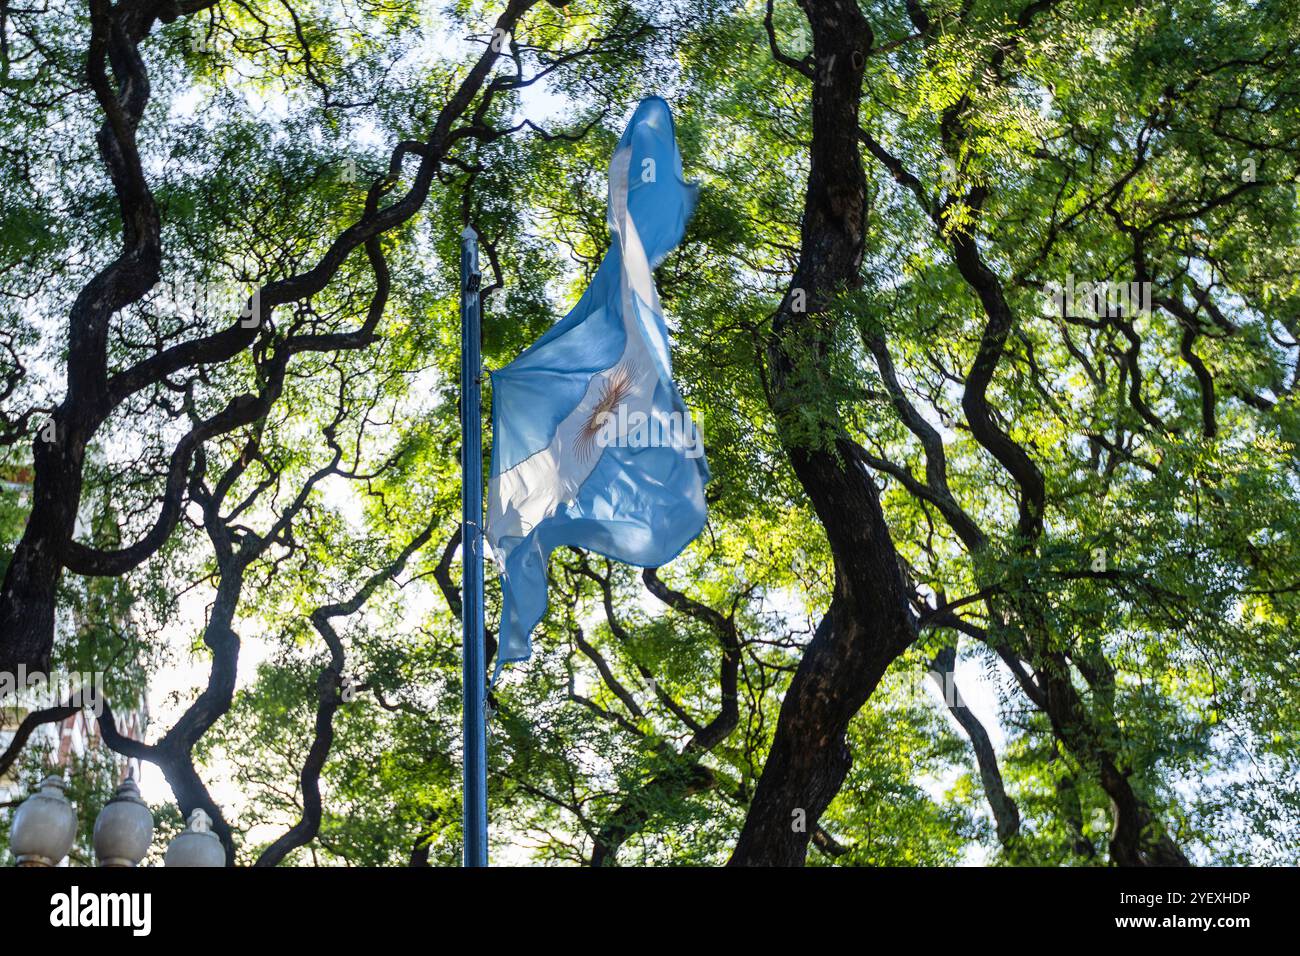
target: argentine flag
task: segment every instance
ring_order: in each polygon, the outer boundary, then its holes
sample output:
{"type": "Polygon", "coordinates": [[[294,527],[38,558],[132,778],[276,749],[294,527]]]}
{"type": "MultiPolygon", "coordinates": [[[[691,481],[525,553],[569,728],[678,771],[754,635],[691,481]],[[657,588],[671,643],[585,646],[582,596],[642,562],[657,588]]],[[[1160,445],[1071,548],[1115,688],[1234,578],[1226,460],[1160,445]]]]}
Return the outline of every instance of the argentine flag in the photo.
{"type": "Polygon", "coordinates": [[[706,517],[704,486],[709,477],[700,437],[672,380],[669,340],[651,272],[681,240],[696,201],[697,187],[685,182],[668,103],[657,97],[641,101],[616,149],[609,167],[608,223],[613,241],[592,282],[574,309],[510,364],[493,374],[493,446],[486,534],[502,573],[503,600],[497,667],[530,657],[532,630],[546,613],[548,556],[559,546],[577,546],[635,566],[654,567],[671,561],[703,528],[706,517]]]}

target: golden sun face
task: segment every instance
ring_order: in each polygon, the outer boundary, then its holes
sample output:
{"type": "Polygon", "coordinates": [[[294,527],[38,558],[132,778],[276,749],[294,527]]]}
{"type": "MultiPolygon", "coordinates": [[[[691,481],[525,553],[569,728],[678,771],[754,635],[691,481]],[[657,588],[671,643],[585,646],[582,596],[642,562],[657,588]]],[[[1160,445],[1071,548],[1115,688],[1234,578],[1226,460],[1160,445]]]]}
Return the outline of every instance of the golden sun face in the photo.
{"type": "Polygon", "coordinates": [[[607,416],[613,415],[620,404],[625,400],[632,390],[633,378],[632,370],[624,364],[616,368],[605,382],[599,399],[585,422],[577,437],[576,448],[579,455],[585,460],[590,457],[596,446],[596,439],[604,426],[607,416]]]}

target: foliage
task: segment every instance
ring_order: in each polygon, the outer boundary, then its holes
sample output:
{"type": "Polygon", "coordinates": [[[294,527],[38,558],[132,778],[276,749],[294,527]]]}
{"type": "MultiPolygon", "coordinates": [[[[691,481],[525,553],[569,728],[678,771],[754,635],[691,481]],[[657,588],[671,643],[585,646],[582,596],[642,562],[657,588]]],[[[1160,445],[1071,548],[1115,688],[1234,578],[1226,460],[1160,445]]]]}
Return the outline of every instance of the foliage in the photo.
{"type": "MultiPolygon", "coordinates": [[[[529,663],[509,668],[493,692],[490,750],[494,856],[508,862],[708,865],[725,863],[761,776],[785,690],[836,589],[835,561],[771,410],[770,334],[799,260],[816,82],[773,56],[764,16],[785,59],[812,53],[805,14],[793,4],[586,2],[527,9],[490,75],[544,78],[448,106],[489,42],[498,4],[355,0],[339,4],[219,1],[154,24],[139,46],[152,90],[135,139],[161,222],[161,283],[116,311],[105,346],[109,374],[232,326],[249,292],[309,275],[366,210],[372,183],[392,203],[421,183],[419,154],[389,166],[397,143],[425,140],[444,114],[462,133],[443,139],[416,212],[346,253],[321,289],[283,301],[244,349],[179,369],[130,394],[87,440],[78,539],[106,553],[146,538],[166,500],[173,450],[192,427],[266,394],[266,411],[207,437],[187,471],[179,522],[158,547],[121,574],[61,576],[56,666],[107,671],[111,700],[123,707],[194,660],[217,675],[232,650],[213,635],[230,581],[238,683],[189,754],[220,800],[242,863],[251,863],[311,810],[302,781],[324,702],[335,702],[316,833],[285,856],[297,865],[452,865],[459,857],[458,334],[456,271],[461,228],[471,221],[485,240],[484,365],[502,367],[576,300],[606,249],[605,164],[635,101],[652,92],[672,100],[688,176],[704,188],[685,242],[658,270],[682,393],[702,420],[711,470],[709,526],[684,555],[652,577],[571,551],[554,556],[550,608],[529,663]],[[382,311],[362,347],[304,349],[276,371],[291,342],[367,328],[375,301],[382,311]],[[350,600],[374,577],[360,608],[331,619],[347,662],[337,670],[315,613],[350,600]],[[264,547],[235,573],[220,537],[264,547]]],[[[927,1],[928,33],[900,0],[862,0],[873,34],[860,105],[868,207],[859,289],[843,289],[803,352],[801,445],[860,447],[912,592],[920,634],[849,725],[853,767],[814,835],[811,862],[830,865],[1105,864],[1114,808],[1093,764],[1011,676],[1008,657],[1038,674],[1060,665],[1097,747],[1118,759],[1138,796],[1196,863],[1300,862],[1297,507],[1300,104],[1300,14],[1283,0],[1185,0],[1138,9],[1110,0],[1068,0],[1022,20],[1026,0],[927,1]],[[1043,478],[1038,528],[1027,534],[1025,485],[970,427],[962,386],[990,340],[988,303],[958,260],[965,239],[996,278],[1012,320],[987,394],[994,421],[1043,478]],[[937,653],[957,647],[957,680],[992,737],[1020,831],[1000,842],[969,739],[924,679],[937,653]],[[1046,290],[1067,280],[1150,282],[1149,312],[1061,315],[1046,290]]],[[[0,95],[0,469],[25,474],[40,426],[62,402],[78,293],[121,251],[122,207],[95,142],[102,112],[83,78],[93,24],[83,5],[9,11],[0,95]]],[[[29,500],[0,491],[0,566],[14,562],[29,500]]],[[[164,704],[152,743],[201,695],[187,684],[164,704]]],[[[500,598],[489,574],[488,622],[500,598]]]]}

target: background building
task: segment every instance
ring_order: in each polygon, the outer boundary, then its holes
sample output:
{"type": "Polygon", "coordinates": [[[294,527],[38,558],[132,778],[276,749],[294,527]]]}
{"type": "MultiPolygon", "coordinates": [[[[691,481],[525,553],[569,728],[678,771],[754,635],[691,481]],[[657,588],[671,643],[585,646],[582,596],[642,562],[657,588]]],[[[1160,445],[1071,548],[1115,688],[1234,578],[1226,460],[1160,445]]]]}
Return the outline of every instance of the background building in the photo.
{"type": "MultiPolygon", "coordinates": [[[[26,796],[22,775],[29,765],[29,755],[40,758],[48,769],[62,768],[69,773],[91,761],[107,771],[107,783],[111,788],[129,775],[138,780],[140,776],[139,761],[116,754],[102,743],[96,716],[84,709],[64,719],[40,725],[27,740],[23,755],[0,775],[0,813],[5,813],[5,805],[19,801],[26,796]]],[[[22,529],[33,476],[29,467],[0,466],[0,559],[4,559],[22,529]]],[[[0,754],[6,753],[22,721],[33,710],[52,706],[58,702],[47,698],[36,699],[28,692],[0,699],[0,754]]],[[[142,741],[147,724],[146,694],[125,706],[114,700],[114,715],[120,734],[142,741]]],[[[81,631],[86,624],[80,611],[61,608],[56,623],[59,637],[66,638],[81,631]]]]}

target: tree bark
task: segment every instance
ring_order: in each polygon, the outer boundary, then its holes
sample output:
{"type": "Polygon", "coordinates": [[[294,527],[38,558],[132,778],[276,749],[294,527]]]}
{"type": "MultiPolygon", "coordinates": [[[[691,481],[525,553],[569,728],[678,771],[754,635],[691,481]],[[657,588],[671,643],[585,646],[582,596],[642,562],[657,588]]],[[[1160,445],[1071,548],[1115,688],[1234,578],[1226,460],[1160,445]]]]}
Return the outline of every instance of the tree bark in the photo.
{"type": "Polygon", "coordinates": [[[931,676],[935,678],[943,692],[946,705],[969,739],[977,760],[982,786],[994,818],[999,843],[1005,847],[1019,834],[1020,818],[1017,804],[1006,792],[993,745],[982,723],[964,703],[955,682],[956,646],[950,645],[936,654],[930,666],[931,676]]]}
{"type": "Polygon", "coordinates": [[[867,210],[866,182],[858,147],[859,105],[866,56],[872,44],[872,30],[852,0],[804,0],[813,36],[813,132],[799,266],[775,320],[768,352],[772,375],[769,398],[787,455],[826,532],[835,563],[835,589],[830,609],[807,647],[784,698],[773,742],[729,865],[802,865],[819,818],[840,788],[852,761],[846,738],[849,723],[868,698],[889,666],[917,637],[896,553],[874,484],[844,439],[826,384],[834,321],[829,313],[837,293],[858,287],[867,210]]]}

